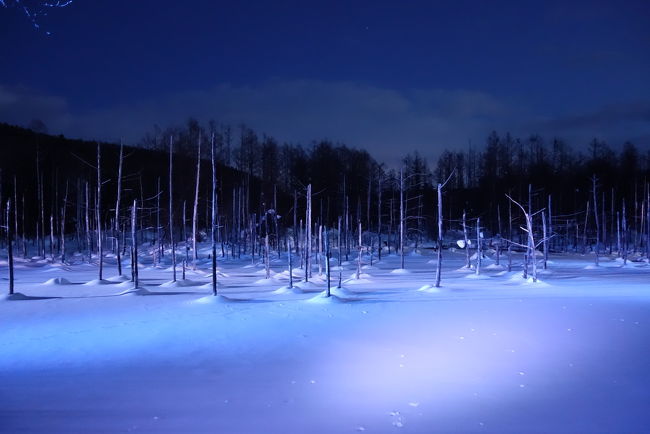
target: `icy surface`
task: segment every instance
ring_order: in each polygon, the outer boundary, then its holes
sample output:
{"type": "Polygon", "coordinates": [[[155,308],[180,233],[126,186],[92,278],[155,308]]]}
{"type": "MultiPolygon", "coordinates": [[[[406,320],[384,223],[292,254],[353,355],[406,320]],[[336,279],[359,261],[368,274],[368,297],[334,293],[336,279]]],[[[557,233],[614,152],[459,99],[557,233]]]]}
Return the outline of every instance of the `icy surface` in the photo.
{"type": "MultiPolygon", "coordinates": [[[[354,260],[343,266],[343,288],[337,290],[338,272],[333,273],[332,298],[323,297],[326,281],[315,268],[309,283],[299,281],[305,271],[295,272],[297,289],[289,289],[285,264],[275,260],[270,280],[250,258],[219,260],[219,297],[211,296],[208,260],[184,282],[171,283],[171,269],[153,266],[142,257],[140,290],[116,275],[115,259],[109,258],[103,281],[97,281],[97,267],[77,262],[64,267],[38,260],[17,262],[16,296],[0,298],[0,433],[98,432],[315,433],[431,433],[435,432],[526,433],[648,432],[650,428],[650,270],[646,263],[623,263],[602,257],[600,267],[590,267],[593,257],[553,255],[553,262],[536,283],[521,278],[519,256],[511,273],[487,263],[477,279],[463,269],[464,252],[445,252],[442,287],[434,288],[435,268],[426,254],[407,257],[406,272],[398,272],[399,257],[386,257],[356,281],[354,260]]],[[[0,267],[3,278],[7,272],[6,261],[0,267]]]]}

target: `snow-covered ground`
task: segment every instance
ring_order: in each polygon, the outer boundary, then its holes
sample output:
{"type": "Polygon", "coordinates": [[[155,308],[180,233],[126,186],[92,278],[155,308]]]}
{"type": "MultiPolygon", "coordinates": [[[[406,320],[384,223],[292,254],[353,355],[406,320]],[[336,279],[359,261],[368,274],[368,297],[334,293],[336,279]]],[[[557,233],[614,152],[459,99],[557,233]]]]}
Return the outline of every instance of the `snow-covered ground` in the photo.
{"type": "MultiPolygon", "coordinates": [[[[593,257],[553,255],[548,271],[540,271],[540,283],[523,281],[518,257],[515,272],[508,273],[488,259],[480,277],[463,268],[462,252],[445,252],[442,289],[431,288],[435,270],[432,256],[408,255],[405,272],[393,272],[399,265],[399,257],[387,257],[372,267],[365,266],[360,280],[354,280],[356,263],[343,264],[344,289],[328,300],[319,295],[325,285],[315,266],[311,284],[300,283],[301,290],[287,290],[286,261],[272,260],[273,277],[266,281],[263,267],[246,260],[220,260],[219,290],[225,297],[211,297],[208,259],[202,260],[196,272],[188,271],[186,282],[170,284],[171,269],[153,268],[144,256],[140,274],[143,290],[133,292],[129,281],[96,282],[97,266],[80,263],[68,266],[35,260],[17,262],[17,297],[0,299],[0,431],[8,433],[116,433],[120,432],[215,433],[435,433],[439,432],[516,433],[650,433],[650,265],[603,258],[600,267],[592,267],[593,257]]],[[[108,258],[107,277],[115,274],[115,261],[108,258]]],[[[8,265],[1,263],[0,270],[4,279],[8,265]]]]}

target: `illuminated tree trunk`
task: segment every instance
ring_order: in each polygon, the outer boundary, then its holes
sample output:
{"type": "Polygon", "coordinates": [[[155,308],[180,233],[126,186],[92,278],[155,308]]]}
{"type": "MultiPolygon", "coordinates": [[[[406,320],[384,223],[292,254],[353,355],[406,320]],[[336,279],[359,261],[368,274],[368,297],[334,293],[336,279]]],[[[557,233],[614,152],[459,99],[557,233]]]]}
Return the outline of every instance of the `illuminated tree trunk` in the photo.
{"type": "Polygon", "coordinates": [[[438,211],[438,225],[437,256],[436,281],[435,286],[440,288],[441,278],[442,257],[443,237],[443,227],[442,200],[442,186],[439,182],[437,185],[438,211]]]}
{"type": "Polygon", "coordinates": [[[6,216],[7,232],[7,249],[8,257],[9,279],[9,295],[14,294],[14,268],[13,245],[13,226],[11,221],[12,209],[12,203],[10,198],[7,202],[6,216]]]}
{"type": "Polygon", "coordinates": [[[169,149],[169,219],[169,229],[170,245],[172,262],[172,266],[173,276],[172,280],[174,283],[177,279],[176,270],[176,250],[174,234],[173,229],[173,187],[173,138],[170,136],[169,149]]]}
{"type": "Polygon", "coordinates": [[[307,185],[306,202],[306,207],[305,238],[304,242],[305,256],[305,281],[307,282],[311,276],[311,241],[312,235],[311,230],[311,215],[312,211],[311,207],[312,205],[311,188],[311,184],[307,185]]]}
{"type": "Polygon", "coordinates": [[[599,264],[599,255],[600,233],[600,228],[598,211],[597,202],[597,196],[596,187],[597,179],[594,174],[592,177],[592,190],[594,205],[594,215],[596,227],[596,234],[595,257],[595,265],[598,266],[599,264]]]}
{"type": "Polygon", "coordinates": [[[198,257],[197,244],[197,236],[198,214],[199,188],[200,177],[201,155],[201,139],[199,134],[197,150],[197,160],[196,177],[195,190],[193,210],[192,231],[192,238],[193,260],[193,270],[196,270],[197,261],[198,257]]]}
{"type": "Polygon", "coordinates": [[[122,181],[123,153],[123,145],[121,142],[120,147],[118,167],[117,188],[117,193],[115,210],[114,233],[115,231],[117,265],[118,275],[121,276],[122,274],[121,252],[120,245],[120,213],[122,181]]]}
{"type": "Polygon", "coordinates": [[[97,241],[99,261],[99,280],[103,280],[103,248],[102,233],[101,210],[101,187],[102,183],[101,178],[101,156],[100,145],[98,142],[97,149],[97,196],[96,200],[97,227],[97,241]]]}
{"type": "Polygon", "coordinates": [[[482,260],[482,247],[480,225],[480,216],[477,220],[476,227],[477,247],[476,256],[477,254],[476,265],[475,275],[480,275],[480,272],[482,260]]]}
{"type": "Polygon", "coordinates": [[[131,246],[132,244],[131,253],[132,275],[132,280],[134,283],[134,289],[137,289],[139,285],[138,264],[137,232],[137,200],[134,199],[131,212],[131,246]]]}
{"type": "Polygon", "coordinates": [[[211,158],[212,180],[211,205],[211,247],[212,255],[211,253],[212,271],[212,292],[215,297],[217,294],[217,272],[216,249],[217,220],[218,216],[217,201],[217,187],[216,164],[214,137],[213,135],[211,145],[211,158]]]}

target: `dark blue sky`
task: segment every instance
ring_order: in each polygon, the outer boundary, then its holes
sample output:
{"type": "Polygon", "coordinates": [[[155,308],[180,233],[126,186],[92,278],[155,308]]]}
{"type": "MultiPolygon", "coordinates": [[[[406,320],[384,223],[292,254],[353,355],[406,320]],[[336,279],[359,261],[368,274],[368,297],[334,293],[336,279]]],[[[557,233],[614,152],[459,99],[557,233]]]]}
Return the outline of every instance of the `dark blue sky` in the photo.
{"type": "Polygon", "coordinates": [[[134,1],[76,0],[68,8],[53,10],[39,24],[53,35],[34,30],[19,10],[0,8],[0,121],[25,124],[35,117],[44,121],[51,132],[73,136],[136,140],[157,123],[163,126],[181,123],[190,116],[235,124],[244,122],[283,141],[307,142],[324,137],[369,149],[381,159],[393,159],[414,148],[434,157],[443,147],[465,147],[469,140],[482,143],[491,128],[524,136],[531,133],[564,137],[578,149],[594,136],[607,140],[614,146],[629,138],[643,147],[650,145],[650,4],[646,1],[586,2],[468,1],[440,2],[386,2],[379,1],[303,2],[134,1]]]}

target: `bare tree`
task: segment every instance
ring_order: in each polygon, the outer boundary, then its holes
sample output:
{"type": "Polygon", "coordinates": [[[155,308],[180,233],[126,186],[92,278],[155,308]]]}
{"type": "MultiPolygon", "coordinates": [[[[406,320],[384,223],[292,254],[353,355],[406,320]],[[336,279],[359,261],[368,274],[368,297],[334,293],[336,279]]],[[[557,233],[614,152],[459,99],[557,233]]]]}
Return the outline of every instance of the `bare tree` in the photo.
{"type": "Polygon", "coordinates": [[[198,214],[199,188],[200,178],[201,156],[201,137],[200,134],[198,138],[197,155],[197,161],[196,176],[195,191],[193,211],[192,230],[192,238],[193,260],[193,268],[195,271],[198,257],[197,246],[197,236],[198,214]]]}
{"type": "Polygon", "coordinates": [[[134,199],[131,212],[131,253],[132,275],[132,280],[134,284],[134,288],[137,289],[139,285],[138,264],[137,233],[137,199],[134,199]]]}
{"type": "Polygon", "coordinates": [[[437,260],[436,277],[436,281],[435,286],[440,288],[441,278],[442,257],[443,237],[443,224],[442,201],[442,190],[452,177],[455,173],[455,168],[443,184],[437,183],[438,213],[438,225],[437,260]]]}
{"type": "Polygon", "coordinates": [[[97,225],[97,235],[99,263],[99,280],[103,280],[103,251],[102,234],[101,211],[101,187],[102,183],[101,176],[101,154],[100,145],[98,141],[97,146],[97,194],[96,203],[97,225]]]}
{"type": "Polygon", "coordinates": [[[213,295],[217,296],[217,271],[216,250],[216,246],[217,238],[216,240],[217,228],[217,188],[216,165],[214,134],[211,141],[211,158],[212,180],[211,203],[211,251],[212,273],[212,287],[213,295]]]}
{"type": "Polygon", "coordinates": [[[121,252],[120,245],[120,207],[122,184],[123,151],[123,144],[121,141],[120,146],[118,167],[117,186],[116,201],[115,212],[114,229],[116,244],[116,252],[118,275],[121,276],[122,274],[121,252]]]}
{"type": "Polygon", "coordinates": [[[11,221],[12,209],[12,204],[11,199],[8,199],[7,204],[6,214],[7,236],[7,250],[8,256],[9,278],[9,295],[14,295],[14,268],[13,245],[13,226],[11,221]]]}
{"type": "Polygon", "coordinates": [[[169,147],[169,194],[168,192],[169,200],[169,229],[170,245],[172,261],[172,265],[173,277],[172,281],[174,282],[177,280],[176,269],[176,250],[173,226],[174,219],[173,212],[173,138],[174,137],[170,136],[169,147]]]}
{"type": "Polygon", "coordinates": [[[592,176],[592,190],[594,205],[594,215],[596,226],[596,235],[595,258],[595,265],[598,266],[599,264],[599,255],[600,233],[600,227],[599,220],[597,202],[598,204],[597,197],[596,186],[598,181],[594,173],[592,176]]]}
{"type": "Polygon", "coordinates": [[[306,192],[306,211],[305,234],[304,246],[305,256],[305,281],[307,282],[311,276],[311,241],[312,235],[311,231],[312,205],[312,188],[311,184],[308,184],[306,192]]]}
{"type": "Polygon", "coordinates": [[[469,269],[471,268],[471,263],[470,259],[471,257],[470,253],[468,233],[467,229],[466,216],[466,212],[467,211],[463,210],[462,218],[462,222],[464,241],[466,260],[466,268],[469,269]]]}

